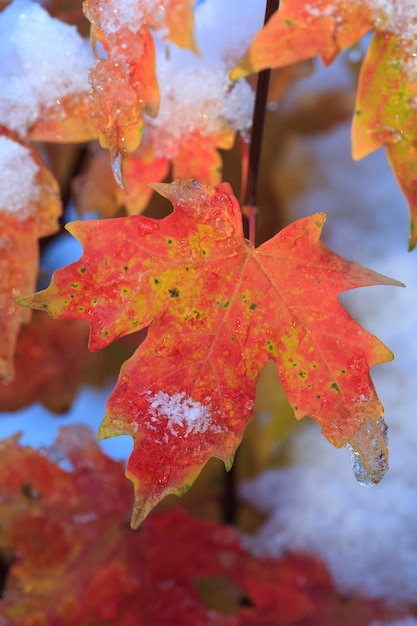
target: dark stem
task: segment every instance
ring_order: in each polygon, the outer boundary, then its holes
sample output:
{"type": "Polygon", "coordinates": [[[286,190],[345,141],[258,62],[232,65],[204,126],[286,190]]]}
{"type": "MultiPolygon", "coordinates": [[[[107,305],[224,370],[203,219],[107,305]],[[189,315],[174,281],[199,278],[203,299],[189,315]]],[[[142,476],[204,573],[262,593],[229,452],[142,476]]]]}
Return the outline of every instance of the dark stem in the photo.
{"type": "MultiPolygon", "coordinates": [[[[270,69],[265,69],[258,74],[250,144],[249,151],[246,191],[243,204],[249,208],[249,239],[254,246],[255,244],[255,224],[257,208],[257,197],[259,170],[264,126],[270,75],[270,69]]],[[[279,8],[279,4],[280,0],[267,0],[264,24],[266,24],[270,18],[279,8]]]]}
{"type": "MultiPolygon", "coordinates": [[[[260,159],[266,108],[270,74],[270,69],[259,72],[258,76],[249,153],[246,190],[243,204],[249,207],[249,240],[255,246],[255,224],[257,201],[257,191],[260,159]]],[[[223,522],[232,524],[236,522],[238,506],[238,501],[236,484],[237,466],[239,455],[237,450],[233,467],[225,474],[222,504],[223,522]]],[[[268,21],[274,12],[278,10],[280,0],[267,0],[264,24],[268,21]]]]}
{"type": "Polygon", "coordinates": [[[236,479],[237,458],[239,454],[236,454],[233,464],[229,471],[225,473],[223,481],[223,489],[221,506],[222,512],[222,522],[228,524],[232,524],[236,523],[238,507],[238,503],[236,479]]]}

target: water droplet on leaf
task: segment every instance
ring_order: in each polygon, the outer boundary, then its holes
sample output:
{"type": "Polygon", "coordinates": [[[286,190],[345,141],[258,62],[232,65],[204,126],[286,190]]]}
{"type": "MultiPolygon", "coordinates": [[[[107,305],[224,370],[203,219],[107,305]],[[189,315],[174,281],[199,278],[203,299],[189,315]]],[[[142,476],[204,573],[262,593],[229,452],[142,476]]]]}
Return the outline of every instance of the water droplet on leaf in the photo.
{"type": "Polygon", "coordinates": [[[375,422],[367,422],[352,439],[346,446],[348,450],[351,464],[356,480],[363,486],[372,486],[378,483],[383,477],[388,469],[388,446],[387,427],[382,417],[375,422]]]}

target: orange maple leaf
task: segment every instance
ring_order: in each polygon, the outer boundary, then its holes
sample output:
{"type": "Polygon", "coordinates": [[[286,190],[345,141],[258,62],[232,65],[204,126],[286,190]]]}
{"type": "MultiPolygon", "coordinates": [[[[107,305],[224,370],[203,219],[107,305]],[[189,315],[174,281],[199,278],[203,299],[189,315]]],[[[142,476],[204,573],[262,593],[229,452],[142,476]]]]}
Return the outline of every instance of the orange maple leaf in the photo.
{"type": "Polygon", "coordinates": [[[0,188],[0,221],[2,234],[0,245],[0,378],[11,379],[14,373],[13,358],[17,337],[21,324],[29,321],[30,315],[17,305],[16,300],[29,290],[35,288],[38,269],[38,238],[52,234],[58,229],[57,219],[62,212],[58,184],[35,150],[14,139],[11,133],[0,129],[3,177],[0,188]],[[11,171],[20,171],[25,179],[20,182],[22,189],[12,187],[19,182],[11,179],[11,171]]]}
{"type": "Polygon", "coordinates": [[[63,97],[56,103],[48,107],[42,107],[36,121],[27,131],[26,136],[29,140],[40,142],[74,143],[90,141],[97,137],[97,132],[90,120],[89,101],[88,93],[81,93],[63,97]]]}
{"type": "Polygon", "coordinates": [[[405,64],[416,62],[411,48],[407,47],[396,34],[375,31],[362,66],[359,82],[352,131],[353,158],[360,159],[385,144],[389,161],[399,184],[409,204],[411,225],[408,248],[413,249],[417,242],[417,176],[416,172],[417,154],[417,83],[411,79],[405,64]]]}
{"type": "Polygon", "coordinates": [[[132,523],[136,527],[156,503],[169,493],[179,494],[189,487],[207,460],[214,455],[230,466],[247,421],[251,419],[256,384],[260,371],[269,358],[275,361],[284,389],[298,419],[307,415],[320,422],[324,434],[336,447],[351,442],[360,480],[378,482],[387,469],[385,432],[380,420],[383,411],[370,378],[369,367],[393,358],[390,352],[380,341],[360,327],[338,303],[339,291],[375,284],[401,284],[338,256],[319,241],[325,217],[320,213],[294,223],[255,250],[243,237],[240,208],[227,183],[213,189],[192,181],[177,181],[153,186],[174,203],[174,213],[162,220],[135,216],[113,220],[71,223],[67,228],[84,246],[82,259],[55,273],[49,288],[21,301],[56,318],[83,318],[91,325],[90,348],[99,349],[121,336],[150,325],[147,337],[133,357],[123,365],[117,385],[108,402],[106,415],[100,429],[100,438],[129,433],[136,441],[126,474],[134,482],[136,503],[132,523]]]}
{"type": "Polygon", "coordinates": [[[373,27],[372,15],[365,3],[339,2],[332,0],[315,0],[307,3],[303,0],[283,0],[279,8],[252,41],[248,49],[231,73],[232,81],[263,69],[282,67],[319,55],[322,59],[325,65],[329,65],[341,51],[354,44],[373,27]]]}
{"type": "Polygon", "coordinates": [[[415,59],[417,52],[414,32],[409,26],[413,21],[413,17],[407,18],[401,2],[394,2],[389,12],[385,12],[383,7],[363,0],[354,3],[341,0],[315,0],[307,3],[302,0],[282,0],[280,8],[257,34],[242,58],[230,74],[233,80],[267,68],[278,68],[319,55],[326,66],[330,64],[338,53],[359,41],[373,27],[375,32],[361,68],[353,129],[353,158],[359,159],[381,146],[386,146],[388,158],[396,178],[408,202],[411,222],[409,242],[409,249],[414,248],[417,242],[417,177],[415,171],[416,158],[417,98],[415,59]]]}

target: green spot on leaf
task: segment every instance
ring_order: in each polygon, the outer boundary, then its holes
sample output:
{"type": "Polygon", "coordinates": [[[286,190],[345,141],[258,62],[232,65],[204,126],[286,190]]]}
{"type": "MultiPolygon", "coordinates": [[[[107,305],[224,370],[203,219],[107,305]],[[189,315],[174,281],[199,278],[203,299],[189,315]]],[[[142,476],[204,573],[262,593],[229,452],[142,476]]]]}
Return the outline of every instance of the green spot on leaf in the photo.
{"type": "Polygon", "coordinates": [[[268,340],[266,344],[266,349],[272,354],[276,355],[278,354],[275,343],[274,343],[270,340],[268,340]]]}
{"type": "Polygon", "coordinates": [[[171,297],[177,298],[179,295],[179,290],[175,288],[168,290],[171,297]]]}
{"type": "Polygon", "coordinates": [[[340,393],[340,389],[336,382],[333,382],[331,385],[331,389],[335,390],[336,392],[340,393]]]}

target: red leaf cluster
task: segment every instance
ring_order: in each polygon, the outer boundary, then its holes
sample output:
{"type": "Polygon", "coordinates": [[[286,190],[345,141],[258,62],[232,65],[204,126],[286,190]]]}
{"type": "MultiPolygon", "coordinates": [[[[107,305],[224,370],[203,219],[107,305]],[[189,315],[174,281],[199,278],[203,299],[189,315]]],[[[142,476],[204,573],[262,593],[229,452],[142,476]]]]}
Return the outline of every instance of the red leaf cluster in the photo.
{"type": "Polygon", "coordinates": [[[92,434],[86,427],[76,426],[62,429],[54,446],[43,453],[19,446],[16,437],[0,442],[0,493],[2,500],[1,514],[0,557],[3,567],[8,570],[0,605],[0,626],[89,626],[109,624],[121,626],[255,626],[368,626],[371,620],[397,617],[407,614],[407,607],[391,609],[378,600],[341,596],[334,587],[324,566],[312,557],[305,555],[287,555],[278,560],[253,557],[243,548],[236,529],[197,519],[178,509],[155,515],[148,519],[139,534],[132,533],[127,524],[130,490],[120,471],[120,463],[111,460],[101,452],[92,434]]]}

